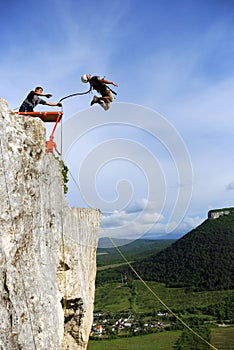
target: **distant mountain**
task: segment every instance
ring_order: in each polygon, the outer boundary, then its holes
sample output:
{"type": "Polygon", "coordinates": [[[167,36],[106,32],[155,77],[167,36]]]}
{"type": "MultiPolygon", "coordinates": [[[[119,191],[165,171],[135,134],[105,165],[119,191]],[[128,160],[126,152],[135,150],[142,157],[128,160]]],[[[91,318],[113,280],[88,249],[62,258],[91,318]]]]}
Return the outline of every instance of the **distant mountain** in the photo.
{"type": "MultiPolygon", "coordinates": [[[[126,240],[125,242],[119,240],[115,240],[115,243],[119,248],[121,252],[127,259],[132,261],[140,258],[141,257],[145,257],[151,254],[155,254],[160,251],[171,245],[176,240],[157,240],[137,239],[137,240],[130,242],[126,240]]],[[[109,238],[102,238],[97,250],[97,266],[103,266],[117,263],[124,262],[122,257],[113,245],[109,247],[108,243],[112,244],[109,238]],[[106,248],[100,248],[104,246],[106,248]]]]}
{"type": "Polygon", "coordinates": [[[171,287],[188,287],[197,290],[211,290],[234,289],[234,214],[233,210],[225,211],[216,210],[209,214],[209,218],[200,225],[178,240],[170,246],[162,251],[149,257],[141,259],[133,264],[134,267],[145,280],[162,282],[171,287]],[[217,215],[212,215],[217,212],[217,215]]]}

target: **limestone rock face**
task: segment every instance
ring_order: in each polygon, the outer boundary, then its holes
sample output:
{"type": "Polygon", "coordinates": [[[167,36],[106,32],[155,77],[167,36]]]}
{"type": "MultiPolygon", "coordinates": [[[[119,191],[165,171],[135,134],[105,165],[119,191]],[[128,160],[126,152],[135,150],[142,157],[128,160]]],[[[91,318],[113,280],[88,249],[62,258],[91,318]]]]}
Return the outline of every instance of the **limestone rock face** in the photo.
{"type": "Polygon", "coordinates": [[[45,129],[43,123],[40,119],[26,116],[19,116],[10,111],[5,100],[0,99],[0,278],[0,350],[7,350],[40,350],[67,350],[86,349],[92,321],[96,268],[96,252],[101,214],[99,210],[70,208],[63,192],[63,181],[59,163],[52,154],[45,155],[45,129]]]}
{"type": "Polygon", "coordinates": [[[229,214],[234,212],[234,208],[230,207],[232,208],[227,208],[219,209],[215,210],[215,209],[209,211],[208,214],[208,219],[216,219],[220,217],[221,216],[225,216],[229,215],[229,214]]]}

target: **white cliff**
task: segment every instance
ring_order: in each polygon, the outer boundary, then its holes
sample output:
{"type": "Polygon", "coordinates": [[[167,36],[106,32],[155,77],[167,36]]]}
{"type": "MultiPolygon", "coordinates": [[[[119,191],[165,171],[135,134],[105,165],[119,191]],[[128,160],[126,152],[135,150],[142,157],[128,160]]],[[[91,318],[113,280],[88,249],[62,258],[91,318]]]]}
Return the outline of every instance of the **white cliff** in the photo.
{"type": "Polygon", "coordinates": [[[76,350],[86,349],[92,321],[96,268],[96,251],[98,239],[98,231],[101,215],[100,211],[93,209],[84,209],[70,208],[63,192],[63,181],[59,164],[52,154],[45,155],[45,129],[42,121],[37,118],[16,116],[9,108],[5,100],[0,99],[0,235],[0,350],[7,350],[19,349],[24,350],[76,350]]]}
{"type": "Polygon", "coordinates": [[[217,209],[210,210],[208,213],[208,219],[216,219],[222,216],[226,216],[234,212],[234,208],[232,207],[229,208],[217,209]]]}

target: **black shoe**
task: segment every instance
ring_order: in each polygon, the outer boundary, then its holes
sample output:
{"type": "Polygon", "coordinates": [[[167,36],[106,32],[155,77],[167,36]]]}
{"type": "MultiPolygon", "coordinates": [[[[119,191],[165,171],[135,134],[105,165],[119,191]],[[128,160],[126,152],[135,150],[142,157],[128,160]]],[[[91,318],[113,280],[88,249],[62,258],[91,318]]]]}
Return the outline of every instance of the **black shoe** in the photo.
{"type": "Polygon", "coordinates": [[[93,99],[90,104],[91,106],[96,103],[99,103],[99,98],[96,96],[94,96],[93,99]]]}

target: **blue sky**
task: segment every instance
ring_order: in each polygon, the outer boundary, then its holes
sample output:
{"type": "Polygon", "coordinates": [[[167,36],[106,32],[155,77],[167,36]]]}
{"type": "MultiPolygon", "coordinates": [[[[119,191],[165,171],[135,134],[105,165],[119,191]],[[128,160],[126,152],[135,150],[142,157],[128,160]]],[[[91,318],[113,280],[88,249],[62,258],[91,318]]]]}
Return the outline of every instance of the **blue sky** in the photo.
{"type": "MultiPolygon", "coordinates": [[[[103,224],[113,236],[123,238],[138,237],[147,232],[150,237],[172,237],[174,233],[181,234],[196,226],[206,218],[209,209],[233,206],[234,182],[233,157],[234,71],[233,61],[234,47],[234,5],[232,1],[198,0],[110,1],[49,0],[37,2],[10,0],[1,4],[0,40],[1,44],[0,71],[1,81],[0,96],[7,100],[11,109],[17,108],[30,90],[39,85],[44,86],[44,91],[53,94],[51,101],[57,101],[65,95],[86,90],[87,86],[81,83],[80,76],[85,73],[100,75],[118,83],[118,95],[110,111],[105,112],[98,106],[89,107],[91,95],[64,100],[63,137],[64,158],[78,184],[79,190],[70,179],[68,199],[71,205],[100,207],[104,214],[103,224]],[[177,146],[182,147],[180,153],[175,152],[177,146]]],[[[60,129],[55,138],[60,145],[60,129]]]]}

